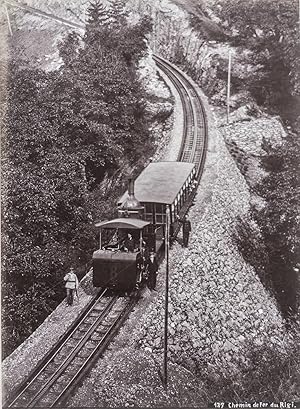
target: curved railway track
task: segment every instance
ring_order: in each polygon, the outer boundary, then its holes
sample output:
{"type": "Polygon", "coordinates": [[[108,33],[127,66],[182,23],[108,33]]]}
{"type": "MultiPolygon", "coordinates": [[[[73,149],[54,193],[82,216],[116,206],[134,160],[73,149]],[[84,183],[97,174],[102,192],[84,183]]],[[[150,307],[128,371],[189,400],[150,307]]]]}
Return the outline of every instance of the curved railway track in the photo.
{"type": "MultiPolygon", "coordinates": [[[[94,360],[102,353],[116,334],[137,302],[137,298],[127,299],[116,296],[107,296],[107,290],[105,290],[93,299],[89,307],[76,323],[60,344],[55,347],[49,355],[20,387],[13,398],[3,406],[8,408],[23,407],[48,407],[61,406],[92,365],[94,360]]],[[[154,58],[157,64],[169,77],[178,91],[181,99],[184,113],[184,132],[180,151],[177,160],[196,163],[198,181],[200,180],[204,164],[207,142],[207,126],[205,114],[201,100],[194,87],[182,73],[173,65],[160,57],[156,56],[154,58]]],[[[195,195],[191,194],[191,199],[183,210],[186,211],[190,205],[195,195]]],[[[179,225],[174,229],[179,230],[179,225]]]]}
{"type": "MultiPolygon", "coordinates": [[[[203,171],[205,161],[208,142],[208,125],[204,107],[201,99],[193,83],[187,77],[184,73],[171,63],[158,55],[154,55],[154,59],[157,65],[171,80],[178,92],[181,100],[183,111],[183,130],[182,141],[177,160],[185,162],[195,163],[196,167],[196,176],[197,184],[199,184],[203,171]]],[[[181,216],[187,213],[194,200],[197,191],[196,186],[190,194],[189,199],[185,203],[181,210],[181,216]]],[[[179,222],[175,221],[173,225],[174,227],[174,236],[176,237],[180,230],[181,226],[179,222]]]]}
{"type": "Polygon", "coordinates": [[[184,115],[184,122],[182,142],[180,151],[177,160],[179,161],[195,163],[197,170],[197,178],[199,183],[201,177],[206,156],[208,133],[208,129],[206,116],[202,101],[195,87],[184,74],[178,68],[168,61],[157,55],[154,55],[154,59],[159,68],[163,70],[173,83],[177,90],[181,99],[184,115]]]}
{"type": "MultiPolygon", "coordinates": [[[[103,290],[93,299],[88,307],[75,323],[66,335],[47,355],[38,367],[33,371],[25,382],[17,388],[13,397],[3,405],[8,408],[23,407],[54,407],[62,405],[92,365],[95,359],[104,351],[136,304],[138,297],[128,299],[121,297],[108,295],[107,290],[103,290]]],[[[204,107],[195,87],[181,71],[171,63],[156,54],[154,58],[157,65],[171,80],[179,93],[182,103],[184,115],[184,124],[181,148],[177,160],[196,164],[198,184],[202,174],[206,154],[208,133],[206,117],[204,107]]],[[[11,6],[24,8],[28,11],[76,28],[82,28],[77,24],[40,11],[18,3],[10,3],[11,6]]],[[[186,205],[182,212],[187,212],[197,190],[193,190],[190,201],[186,205]]],[[[180,225],[174,228],[178,232],[180,225]]]]}

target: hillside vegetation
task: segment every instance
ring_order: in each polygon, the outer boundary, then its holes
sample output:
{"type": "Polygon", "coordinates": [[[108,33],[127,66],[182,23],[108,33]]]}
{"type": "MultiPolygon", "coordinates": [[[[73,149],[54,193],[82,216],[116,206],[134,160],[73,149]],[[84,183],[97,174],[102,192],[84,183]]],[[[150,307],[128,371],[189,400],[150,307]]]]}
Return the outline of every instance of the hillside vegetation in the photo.
{"type": "MultiPolygon", "coordinates": [[[[215,49],[219,48],[224,51],[223,55],[213,54],[208,74],[201,72],[187,59],[183,48],[178,47],[173,60],[199,82],[214,104],[224,105],[226,101],[226,94],[228,62],[228,47],[232,49],[231,95],[236,104],[248,104],[252,111],[248,114],[255,116],[264,111],[269,114],[281,115],[289,134],[282,146],[274,148],[265,143],[265,155],[260,164],[267,175],[257,186],[252,180],[253,192],[264,199],[265,206],[261,208],[251,207],[251,219],[255,221],[259,229],[253,229],[253,223],[243,220],[239,220],[237,242],[244,258],[254,266],[262,282],[275,297],[283,316],[289,320],[297,318],[300,299],[299,268],[300,264],[299,229],[300,217],[299,198],[299,150],[300,146],[299,131],[300,86],[299,75],[300,71],[298,5],[296,0],[280,0],[275,2],[271,0],[240,0],[216,1],[212,4],[201,3],[190,0],[187,7],[192,27],[203,37],[217,42],[215,49]],[[218,30],[208,30],[205,20],[213,13],[214,22],[218,21],[218,30]]],[[[184,6],[182,1],[176,0],[177,4],[184,6]]]]}
{"type": "Polygon", "coordinates": [[[273,111],[278,112],[292,122],[299,118],[300,96],[300,83],[299,24],[297,11],[299,3],[295,0],[279,0],[275,2],[271,0],[260,1],[256,0],[230,0],[225,2],[220,2],[219,13],[219,17],[224,23],[224,30],[230,35],[229,40],[237,47],[247,48],[250,52],[244,62],[252,65],[257,68],[249,74],[245,84],[239,84],[239,88],[248,88],[254,96],[260,105],[264,105],[273,111]]]}
{"type": "Polygon", "coordinates": [[[257,194],[265,199],[265,207],[261,209],[252,206],[251,215],[259,227],[261,234],[259,238],[248,223],[240,222],[241,249],[246,259],[254,265],[263,283],[273,292],[284,317],[288,319],[295,319],[298,314],[300,295],[299,270],[300,262],[300,195],[300,184],[299,180],[300,160],[299,154],[300,142],[299,138],[300,124],[299,120],[300,84],[299,70],[300,66],[299,43],[299,24],[297,16],[297,4],[296,0],[262,1],[230,0],[220,6],[219,16],[224,21],[230,42],[239,49],[247,48],[249,53],[245,55],[244,63],[256,67],[244,82],[235,83],[236,90],[248,90],[259,105],[263,105],[269,112],[280,114],[293,128],[282,147],[272,148],[266,143],[264,148],[267,154],[260,165],[267,171],[267,176],[254,189],[257,194]]]}
{"type": "Polygon", "coordinates": [[[47,73],[30,65],[11,52],[8,83],[8,106],[6,120],[6,138],[3,148],[2,177],[4,181],[2,214],[3,228],[2,313],[3,337],[3,353],[4,357],[27,337],[64,297],[63,276],[71,264],[83,274],[96,246],[96,233],[93,227],[94,220],[111,216],[118,196],[124,188],[124,181],[128,172],[137,167],[152,150],[152,141],[149,135],[144,103],[143,89],[137,77],[137,63],[146,51],[145,36],[152,27],[147,19],[133,26],[128,24],[120,1],[114,7],[107,11],[100,3],[95,3],[88,9],[88,20],[85,34],[82,39],[75,33],[70,34],[60,43],[60,55],[64,62],[59,70],[47,73]]]}

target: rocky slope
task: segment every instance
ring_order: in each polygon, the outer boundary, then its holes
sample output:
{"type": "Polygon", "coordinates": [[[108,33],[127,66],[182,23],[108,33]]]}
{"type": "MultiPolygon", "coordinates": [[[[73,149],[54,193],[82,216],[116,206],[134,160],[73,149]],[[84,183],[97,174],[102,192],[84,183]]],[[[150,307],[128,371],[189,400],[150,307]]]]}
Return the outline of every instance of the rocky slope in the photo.
{"type": "MultiPolygon", "coordinates": [[[[98,362],[87,379],[70,402],[70,407],[83,405],[117,407],[178,407],[182,406],[197,407],[207,405],[207,382],[216,383],[220,376],[228,376],[238,379],[239,373],[251,365],[250,355],[254,350],[267,347],[284,357],[288,352],[289,339],[273,298],[267,293],[251,267],[245,263],[238,251],[234,238],[237,216],[245,216],[249,207],[250,192],[248,186],[227,149],[221,134],[215,127],[208,105],[205,106],[209,115],[210,140],[205,171],[194,205],[188,214],[192,222],[192,232],[188,249],[182,248],[180,235],[170,252],[170,284],[168,342],[169,380],[168,392],[164,390],[161,382],[163,355],[164,296],[165,263],[159,270],[157,293],[145,292],[143,298],[107,353],[98,362]]],[[[254,120],[252,131],[256,128],[254,120]]]]}
{"type": "MultiPolygon", "coordinates": [[[[257,119],[248,108],[233,112],[228,125],[223,110],[214,108],[215,116],[206,100],[206,107],[209,118],[210,139],[205,170],[194,205],[189,214],[192,224],[192,232],[188,249],[181,248],[181,236],[171,250],[170,261],[169,350],[169,390],[165,390],[161,384],[163,349],[164,279],[165,265],[160,267],[157,293],[144,292],[144,297],[108,351],[99,361],[73,399],[69,402],[69,406],[150,407],[171,406],[202,406],[207,404],[206,387],[209,382],[214,382],[224,373],[238,380],[238,373],[250,367],[250,352],[266,347],[283,356],[288,353],[289,336],[273,299],[266,291],[253,270],[241,257],[234,239],[237,217],[246,217],[251,198],[249,182],[262,176],[256,157],[263,155],[262,143],[265,139],[275,143],[282,143],[284,132],[280,123],[275,119],[256,112],[257,119]]],[[[227,56],[228,46],[212,44],[200,37],[189,25],[187,13],[176,5],[166,0],[147,2],[131,0],[128,5],[138,11],[155,16],[154,35],[150,41],[154,49],[167,57],[174,57],[179,48],[193,68],[199,73],[199,83],[205,87],[213,102],[224,103],[224,84],[217,79],[218,66],[227,56]]],[[[147,80],[146,86],[150,95],[157,87],[157,78],[150,60],[145,59],[141,67],[141,74],[147,80]]],[[[159,103],[170,105],[170,95],[166,87],[159,87],[154,99],[159,103]]],[[[248,96],[236,96],[233,107],[239,107],[248,96]]],[[[176,159],[176,142],[170,141],[175,150],[167,152],[169,160],[176,159]]],[[[149,114],[155,118],[157,112],[149,99],[149,114]]],[[[180,110],[175,95],[175,112],[177,121],[180,110]]],[[[7,367],[13,367],[19,359],[17,354],[7,367]]],[[[155,159],[162,158],[165,153],[162,148],[155,159]]]]}

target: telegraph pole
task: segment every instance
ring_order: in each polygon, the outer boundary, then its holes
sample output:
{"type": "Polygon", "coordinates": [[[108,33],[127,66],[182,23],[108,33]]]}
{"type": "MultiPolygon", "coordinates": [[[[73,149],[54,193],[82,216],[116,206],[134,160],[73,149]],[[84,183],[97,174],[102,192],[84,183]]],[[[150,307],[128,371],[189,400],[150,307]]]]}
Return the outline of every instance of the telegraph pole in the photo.
{"type": "Polygon", "coordinates": [[[170,237],[169,231],[170,225],[169,227],[170,221],[170,209],[167,204],[166,213],[166,226],[165,243],[166,265],[165,288],[165,309],[164,332],[164,354],[163,377],[163,381],[165,388],[167,388],[168,380],[167,362],[168,344],[168,302],[169,280],[169,235],[170,237]]]}
{"type": "Polygon", "coordinates": [[[229,122],[230,105],[229,107],[230,100],[230,90],[231,72],[231,50],[229,49],[228,67],[228,71],[227,88],[227,125],[229,122]]]}
{"type": "Polygon", "coordinates": [[[10,35],[11,36],[13,35],[12,32],[11,26],[10,19],[6,3],[5,5],[6,14],[7,18],[8,24],[10,35]]]}

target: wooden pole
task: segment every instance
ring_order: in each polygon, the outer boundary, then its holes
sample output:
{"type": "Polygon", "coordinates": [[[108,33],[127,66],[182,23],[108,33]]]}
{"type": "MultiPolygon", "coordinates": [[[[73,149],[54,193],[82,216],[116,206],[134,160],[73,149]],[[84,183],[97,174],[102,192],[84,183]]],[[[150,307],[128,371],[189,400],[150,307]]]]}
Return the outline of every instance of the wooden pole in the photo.
{"type": "Polygon", "coordinates": [[[227,90],[227,124],[229,123],[230,105],[229,107],[230,101],[230,90],[231,72],[231,50],[229,50],[228,68],[228,73],[227,90]]]}
{"type": "Polygon", "coordinates": [[[11,36],[13,35],[12,32],[11,26],[10,19],[6,3],[5,5],[6,14],[7,18],[8,24],[10,35],[11,36]]]}
{"type": "Polygon", "coordinates": [[[165,309],[164,332],[164,358],[163,377],[164,387],[167,388],[168,380],[167,358],[168,348],[168,303],[169,281],[169,231],[170,213],[170,209],[167,205],[166,212],[166,227],[165,242],[166,264],[165,288],[165,309]]]}

